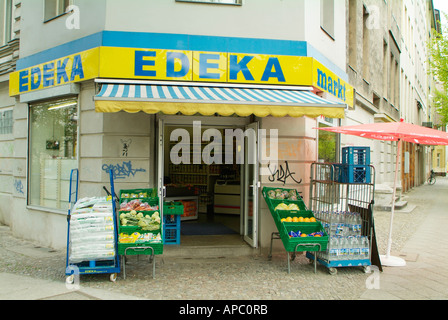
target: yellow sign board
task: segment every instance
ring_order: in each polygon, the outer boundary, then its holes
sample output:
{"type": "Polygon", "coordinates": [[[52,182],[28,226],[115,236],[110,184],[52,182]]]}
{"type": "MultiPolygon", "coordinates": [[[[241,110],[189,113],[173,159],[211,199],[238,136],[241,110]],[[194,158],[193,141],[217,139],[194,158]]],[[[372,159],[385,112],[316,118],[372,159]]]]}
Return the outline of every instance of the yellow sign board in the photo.
{"type": "Polygon", "coordinates": [[[70,83],[73,83],[95,78],[99,76],[99,48],[95,48],[86,51],[57,59],[44,63],[11,73],[10,78],[10,95],[13,96],[70,83]]]}
{"type": "Polygon", "coordinates": [[[49,62],[12,73],[10,83],[10,95],[17,95],[63,84],[97,78],[186,81],[280,85],[312,86],[320,90],[327,92],[348,105],[353,107],[354,92],[353,88],[325,66],[313,58],[309,57],[253,54],[190,51],[159,49],[147,49],[112,47],[100,47],[58,59],[49,62]]]}
{"type": "Polygon", "coordinates": [[[315,59],[313,62],[313,81],[312,86],[326,92],[330,93],[331,95],[347,104],[348,106],[353,107],[354,103],[354,88],[347,83],[334,73],[322,64],[315,59]]]}

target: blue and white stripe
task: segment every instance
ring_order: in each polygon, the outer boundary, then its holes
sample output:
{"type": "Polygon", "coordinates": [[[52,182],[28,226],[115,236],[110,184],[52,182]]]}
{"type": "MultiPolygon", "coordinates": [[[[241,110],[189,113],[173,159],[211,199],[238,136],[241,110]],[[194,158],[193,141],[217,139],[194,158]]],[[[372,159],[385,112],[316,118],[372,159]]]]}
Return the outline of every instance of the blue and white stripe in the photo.
{"type": "Polygon", "coordinates": [[[242,104],[267,105],[283,105],[322,106],[326,105],[337,106],[342,103],[326,100],[307,90],[294,90],[254,88],[223,87],[201,86],[159,85],[119,84],[102,83],[101,92],[96,96],[96,100],[145,100],[187,102],[196,103],[219,103],[242,104]]]}

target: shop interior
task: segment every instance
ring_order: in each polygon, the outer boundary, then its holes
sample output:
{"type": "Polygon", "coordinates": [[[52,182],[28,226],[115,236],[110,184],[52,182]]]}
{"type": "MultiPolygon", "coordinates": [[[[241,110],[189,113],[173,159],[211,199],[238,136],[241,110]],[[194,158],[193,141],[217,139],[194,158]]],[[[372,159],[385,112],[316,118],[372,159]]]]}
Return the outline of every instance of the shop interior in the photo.
{"type": "MultiPolygon", "coordinates": [[[[213,137],[208,141],[194,142],[200,145],[200,158],[195,158],[198,148],[193,146],[193,127],[168,126],[164,127],[164,182],[166,189],[166,196],[165,201],[181,201],[184,206],[184,213],[181,217],[181,244],[201,245],[215,241],[229,243],[241,243],[241,200],[242,188],[241,177],[242,165],[235,162],[231,164],[225,164],[225,155],[226,149],[223,141],[214,141],[213,137]],[[183,129],[192,138],[186,142],[182,139],[170,141],[171,133],[177,129],[183,129]],[[183,161],[179,164],[174,164],[169,154],[178,150],[177,154],[180,158],[185,151],[189,151],[189,161],[183,161]],[[222,163],[216,162],[204,162],[203,154],[207,154],[216,159],[222,159],[222,163]],[[213,142],[222,144],[222,155],[216,154],[220,150],[210,147],[206,148],[213,142]],[[176,145],[177,149],[173,149],[176,145]]],[[[231,155],[235,158],[237,145],[234,138],[231,155]]],[[[224,128],[218,129],[214,128],[224,137],[224,128]]],[[[209,128],[202,126],[201,131],[201,136],[209,128]]]]}

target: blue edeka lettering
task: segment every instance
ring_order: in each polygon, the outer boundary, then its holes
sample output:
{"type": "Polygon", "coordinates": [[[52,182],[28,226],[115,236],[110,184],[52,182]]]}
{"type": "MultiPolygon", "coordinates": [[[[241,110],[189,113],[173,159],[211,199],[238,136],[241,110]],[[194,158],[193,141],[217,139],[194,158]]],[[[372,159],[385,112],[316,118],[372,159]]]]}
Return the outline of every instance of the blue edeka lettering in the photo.
{"type": "Polygon", "coordinates": [[[326,73],[319,69],[317,69],[318,76],[317,85],[324,90],[330,93],[336,97],[344,101],[346,101],[346,85],[341,85],[341,82],[339,78],[336,80],[329,76],[328,75],[328,78],[326,73]]]}
{"type": "Polygon", "coordinates": [[[219,54],[200,54],[199,63],[199,77],[202,79],[220,79],[220,74],[218,73],[213,73],[209,72],[209,69],[219,69],[219,63],[212,63],[208,61],[213,60],[219,60],[220,57],[219,54]]]}
{"type": "Polygon", "coordinates": [[[279,82],[285,82],[286,80],[279,61],[278,58],[269,58],[268,62],[263,75],[261,79],[261,81],[269,81],[270,78],[277,78],[279,82]]]}
{"type": "Polygon", "coordinates": [[[190,70],[190,62],[188,58],[188,56],[183,53],[179,52],[169,52],[168,51],[167,56],[166,77],[174,78],[178,77],[181,78],[186,76],[190,70]],[[181,69],[177,71],[175,69],[175,63],[178,59],[181,63],[181,69]]]}
{"type": "Polygon", "coordinates": [[[246,81],[254,81],[254,78],[251,73],[247,65],[255,57],[251,56],[245,56],[240,60],[242,61],[238,62],[238,56],[236,55],[230,55],[229,60],[229,79],[232,80],[237,80],[238,74],[241,71],[246,81]]]}
{"type": "MultiPolygon", "coordinates": [[[[67,71],[67,65],[70,60],[68,57],[54,62],[45,63],[42,67],[35,67],[25,70],[19,72],[19,92],[26,92],[30,90],[35,90],[41,87],[45,88],[69,82],[69,79],[67,71]]],[[[81,55],[76,55],[73,59],[73,63],[70,78],[71,82],[84,79],[85,78],[81,55]]]]}
{"type": "Polygon", "coordinates": [[[149,60],[144,58],[151,57],[156,58],[156,51],[135,51],[135,68],[134,72],[135,76],[155,77],[157,75],[155,70],[148,70],[143,67],[147,66],[151,66],[154,67],[155,65],[155,60],[149,60]]]}

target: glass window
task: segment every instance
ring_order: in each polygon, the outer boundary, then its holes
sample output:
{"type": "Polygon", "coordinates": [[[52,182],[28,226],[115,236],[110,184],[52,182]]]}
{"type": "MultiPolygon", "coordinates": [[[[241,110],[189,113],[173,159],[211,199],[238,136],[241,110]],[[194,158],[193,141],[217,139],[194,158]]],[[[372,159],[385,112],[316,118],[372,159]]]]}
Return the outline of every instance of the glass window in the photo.
{"type": "MultiPolygon", "coordinates": [[[[320,130],[318,130],[318,161],[322,163],[337,163],[339,158],[337,150],[339,149],[339,134],[320,130]]],[[[323,123],[319,123],[319,128],[325,127],[329,127],[330,125],[323,123]]],[[[332,118],[327,120],[333,120],[332,118]]]]}
{"type": "Polygon", "coordinates": [[[12,26],[11,28],[12,20],[12,12],[13,8],[12,4],[12,0],[0,0],[0,46],[6,45],[12,38],[12,26]]]}
{"type": "Polygon", "coordinates": [[[11,110],[8,110],[4,111],[0,111],[0,135],[7,134],[12,134],[13,132],[13,111],[11,110]]]}
{"type": "Polygon", "coordinates": [[[67,209],[69,192],[71,170],[78,168],[77,153],[78,129],[78,111],[76,99],[70,99],[53,102],[30,105],[30,135],[29,158],[29,204],[32,205],[54,209],[67,209]]]}
{"type": "Polygon", "coordinates": [[[334,17],[335,15],[334,11],[335,7],[334,0],[321,0],[321,27],[330,37],[334,39],[335,37],[334,31],[335,27],[334,17]]]}
{"type": "Polygon", "coordinates": [[[46,21],[56,17],[65,13],[66,9],[70,4],[72,0],[45,0],[44,3],[44,21],[46,21]]]}
{"type": "Polygon", "coordinates": [[[227,4],[240,5],[242,4],[242,0],[176,0],[176,2],[189,2],[202,3],[206,3],[223,4],[227,4]]]}

